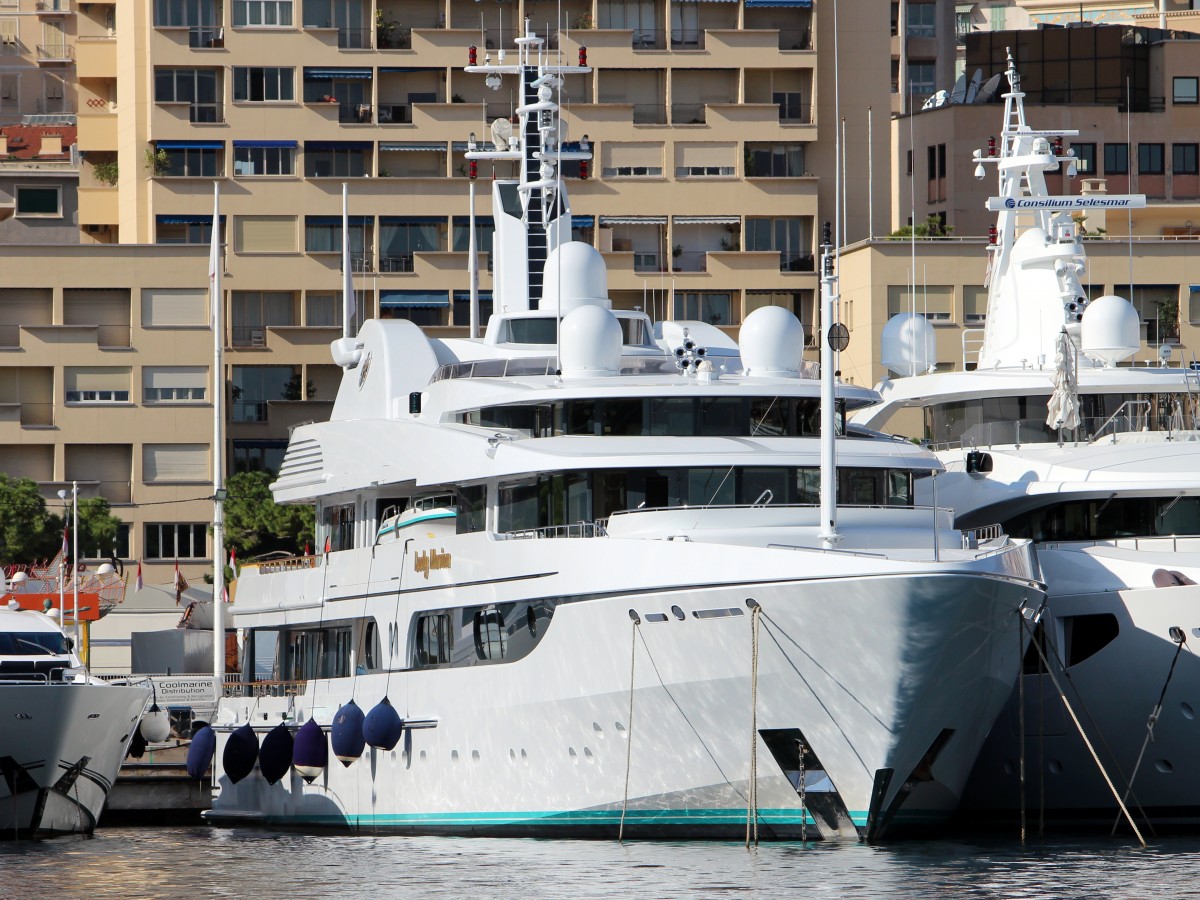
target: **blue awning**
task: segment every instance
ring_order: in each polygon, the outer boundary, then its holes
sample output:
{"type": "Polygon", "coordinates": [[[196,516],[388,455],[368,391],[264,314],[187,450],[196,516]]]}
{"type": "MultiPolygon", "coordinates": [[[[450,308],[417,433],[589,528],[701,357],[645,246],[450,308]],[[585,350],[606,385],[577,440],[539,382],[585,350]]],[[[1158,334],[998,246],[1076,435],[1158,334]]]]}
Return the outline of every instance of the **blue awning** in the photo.
{"type": "Polygon", "coordinates": [[[224,149],[224,142],[217,141],[159,140],[154,143],[158,149],[224,149]]]}
{"type": "Polygon", "coordinates": [[[314,80],[371,79],[373,74],[371,69],[358,69],[348,68],[328,69],[304,68],[304,80],[309,81],[314,80]]]}
{"type": "Polygon", "coordinates": [[[393,290],[395,291],[380,291],[380,308],[425,308],[448,307],[449,303],[448,291],[393,290]]]}
{"type": "Polygon", "coordinates": [[[294,140],[234,140],[233,144],[235,148],[297,148],[298,142],[294,140]]]}
{"type": "MultiPolygon", "coordinates": [[[[455,290],[453,293],[454,302],[469,302],[470,298],[470,290],[455,290]]],[[[478,297],[480,302],[492,302],[492,291],[479,290],[478,297]]]]}
{"type": "MultiPolygon", "coordinates": [[[[160,225],[210,225],[212,220],[211,215],[175,215],[163,214],[156,216],[156,222],[160,225]]],[[[219,218],[221,223],[225,222],[225,215],[221,214],[219,218]]]]}
{"type": "MultiPolygon", "coordinates": [[[[475,219],[477,227],[482,226],[494,227],[494,220],[492,216],[481,216],[477,215],[475,219]]],[[[453,225],[460,226],[469,227],[470,223],[470,216],[459,216],[457,215],[453,217],[453,225]]]]}
{"type": "Polygon", "coordinates": [[[445,224],[447,218],[443,217],[417,216],[400,217],[394,216],[381,216],[380,221],[381,225],[411,225],[445,224]]]}
{"type": "MultiPolygon", "coordinates": [[[[342,222],[342,216],[322,216],[310,215],[305,217],[306,225],[340,225],[342,222]]],[[[367,216],[348,216],[349,224],[353,227],[359,227],[371,224],[373,217],[367,216]]]]}
{"type": "Polygon", "coordinates": [[[372,143],[368,141],[364,142],[360,141],[339,141],[335,142],[327,141],[306,141],[303,148],[307,151],[320,151],[341,150],[346,151],[355,150],[359,151],[372,149],[372,143]]]}
{"type": "Polygon", "coordinates": [[[586,215],[572,215],[572,228],[577,229],[592,228],[595,224],[595,217],[586,215]]]}
{"type": "Polygon", "coordinates": [[[390,73],[404,73],[427,72],[440,72],[444,71],[443,69],[428,67],[378,67],[379,74],[390,73]]]}
{"type": "Polygon", "coordinates": [[[746,8],[812,8],[812,0],[746,0],[745,4],[746,8]]]}
{"type": "Polygon", "coordinates": [[[447,149],[445,143],[381,143],[379,147],[381,152],[426,151],[443,152],[447,149]]]}

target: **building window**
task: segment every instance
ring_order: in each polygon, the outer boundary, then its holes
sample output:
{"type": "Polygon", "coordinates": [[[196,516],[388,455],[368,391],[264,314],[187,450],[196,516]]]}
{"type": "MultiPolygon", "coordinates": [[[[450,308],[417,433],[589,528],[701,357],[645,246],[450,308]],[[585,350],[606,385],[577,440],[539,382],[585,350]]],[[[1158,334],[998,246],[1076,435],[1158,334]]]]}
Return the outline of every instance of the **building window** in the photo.
{"type": "Polygon", "coordinates": [[[19,19],[9,17],[0,19],[0,53],[7,55],[15,55],[19,53],[19,19]]]}
{"type": "Polygon", "coordinates": [[[287,449],[287,440],[271,440],[257,441],[235,440],[233,444],[233,464],[235,472],[264,471],[274,476],[278,473],[287,449]]]}
{"type": "Polygon", "coordinates": [[[233,408],[232,422],[268,422],[268,403],[272,401],[289,400],[301,400],[301,377],[298,369],[292,366],[234,366],[232,377],[233,408]]]}
{"type": "Polygon", "coordinates": [[[908,7],[906,29],[907,36],[931,38],[936,35],[936,3],[910,3],[908,7]]]}
{"type": "Polygon", "coordinates": [[[1138,174],[1163,175],[1164,167],[1165,145],[1160,143],[1138,143],[1138,174]]]}
{"type": "Polygon", "coordinates": [[[305,325],[309,327],[341,327],[343,323],[343,299],[340,294],[323,292],[309,292],[305,298],[305,325]]]}
{"type": "Polygon", "coordinates": [[[144,288],[142,294],[142,327],[209,326],[207,290],[151,288],[144,288]]]}
{"type": "Polygon", "coordinates": [[[778,251],[780,255],[780,271],[811,272],[815,270],[807,219],[796,217],[783,218],[747,218],[746,223],[746,251],[778,251]]]}
{"type": "Polygon", "coordinates": [[[234,0],[233,9],[233,27],[262,26],[267,27],[280,26],[284,27],[293,25],[293,12],[291,0],[234,0]]]}
{"type": "Polygon", "coordinates": [[[1198,175],[1198,158],[1197,154],[1198,146],[1195,142],[1184,144],[1173,144],[1172,149],[1172,172],[1177,175],[1198,175]]]}
{"type": "Polygon", "coordinates": [[[702,321],[712,325],[723,326],[733,325],[731,293],[726,292],[688,292],[676,294],[674,314],[673,318],[678,319],[702,321]]]}
{"type": "MultiPolygon", "coordinates": [[[[443,249],[442,236],[445,229],[445,219],[440,217],[416,217],[404,219],[383,217],[380,224],[380,271],[393,272],[412,272],[414,267],[414,254],[418,252],[435,252],[443,249]]],[[[462,229],[463,246],[459,247],[457,243],[459,236],[457,230],[455,250],[465,251],[467,247],[465,242],[469,237],[469,227],[462,229]]],[[[491,250],[491,230],[487,230],[487,247],[477,243],[477,251],[491,250]]],[[[484,236],[484,230],[477,220],[477,240],[484,236]]]]}
{"type": "Polygon", "coordinates": [[[309,143],[305,145],[305,176],[310,178],[319,177],[363,177],[369,174],[368,162],[370,151],[369,144],[365,147],[357,143],[347,142],[343,144],[317,144],[309,143]]]}
{"type": "Polygon", "coordinates": [[[908,64],[908,91],[910,95],[930,96],[936,91],[936,79],[935,64],[931,62],[914,62],[908,64]]]}
{"type": "Polygon", "coordinates": [[[234,222],[234,253],[279,252],[296,253],[297,247],[296,220],[294,216],[236,216],[234,222]]]}
{"type": "Polygon", "coordinates": [[[234,67],[234,89],[233,98],[235,102],[281,102],[294,101],[294,67],[234,67]]]}
{"type": "MultiPolygon", "coordinates": [[[[340,217],[307,216],[305,226],[305,250],[310,253],[342,251],[342,221],[340,217]]],[[[352,269],[356,271],[364,269],[362,262],[367,244],[367,227],[369,219],[365,217],[350,217],[349,247],[352,258],[352,269]]]]}
{"type": "Polygon", "coordinates": [[[65,399],[67,403],[129,403],[129,390],[130,372],[129,368],[96,367],[65,367],[63,373],[65,399]]]}
{"type": "Polygon", "coordinates": [[[216,3],[205,0],[154,0],[154,27],[175,27],[214,26],[217,20],[216,3]]]}
{"type": "Polygon", "coordinates": [[[1096,169],[1095,161],[1096,155],[1096,143],[1077,143],[1070,146],[1074,152],[1077,160],[1077,173],[1083,175],[1087,175],[1095,173],[1096,169]]]}
{"type": "Polygon", "coordinates": [[[1174,104],[1197,104],[1200,100],[1198,93],[1200,89],[1200,76],[1175,76],[1173,80],[1173,88],[1172,95],[1174,104]]]}
{"type": "Polygon", "coordinates": [[[266,331],[268,327],[290,326],[295,324],[293,294],[288,292],[233,291],[231,299],[231,341],[234,348],[266,347],[266,331]]]}
{"type": "Polygon", "coordinates": [[[148,523],[145,527],[145,535],[144,558],[155,560],[188,559],[204,559],[209,557],[207,545],[207,523],[148,523]]]}
{"type": "Polygon", "coordinates": [[[143,449],[143,482],[147,484],[164,483],[199,483],[211,480],[211,471],[209,467],[209,444],[144,444],[143,449]]]}
{"type": "Polygon", "coordinates": [[[206,245],[211,243],[211,218],[199,216],[177,216],[163,215],[156,218],[156,244],[195,244],[206,245]]]}
{"type": "Polygon", "coordinates": [[[186,103],[190,105],[189,119],[194,123],[214,123],[223,121],[220,102],[220,92],[217,69],[180,69],[158,68],[155,72],[155,103],[186,103]]]}
{"type": "Polygon", "coordinates": [[[144,367],[142,376],[143,384],[143,403],[147,405],[174,403],[203,403],[207,397],[208,370],[201,366],[182,366],[180,367],[144,367]]]}
{"type": "Polygon", "coordinates": [[[1129,149],[1128,144],[1120,143],[1106,144],[1104,146],[1104,161],[1105,175],[1124,175],[1129,173],[1129,149]]]}
{"type": "Polygon", "coordinates": [[[16,186],[16,216],[21,217],[61,218],[61,188],[57,186],[16,186]]]}
{"type": "Polygon", "coordinates": [[[161,174],[165,177],[217,177],[221,171],[220,150],[214,147],[164,147],[159,145],[159,149],[166,154],[166,166],[161,174]]]}
{"type": "Polygon", "coordinates": [[[293,167],[294,149],[290,147],[272,147],[238,146],[234,146],[234,177],[249,176],[292,176],[294,172],[293,167]]]}
{"type": "Polygon", "coordinates": [[[799,177],[806,174],[805,159],[805,145],[800,143],[790,144],[753,144],[747,143],[745,153],[745,177],[799,177]]]}
{"type": "Polygon", "coordinates": [[[928,285],[918,287],[915,294],[909,285],[888,285],[888,313],[889,317],[899,314],[914,312],[931,321],[950,321],[952,317],[953,290],[951,286],[928,285]]]}

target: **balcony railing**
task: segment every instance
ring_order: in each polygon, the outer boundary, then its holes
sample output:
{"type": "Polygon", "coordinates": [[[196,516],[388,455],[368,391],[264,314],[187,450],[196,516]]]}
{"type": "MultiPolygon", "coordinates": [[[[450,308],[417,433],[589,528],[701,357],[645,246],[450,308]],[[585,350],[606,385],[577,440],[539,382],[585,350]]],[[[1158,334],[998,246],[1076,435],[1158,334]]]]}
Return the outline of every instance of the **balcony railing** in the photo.
{"type": "Polygon", "coordinates": [[[672,263],[672,270],[676,272],[707,272],[707,261],[708,251],[683,251],[677,254],[673,254],[672,263]]]}
{"type": "Polygon", "coordinates": [[[223,28],[218,26],[192,26],[189,30],[189,48],[224,48],[223,28]]]}
{"type": "Polygon", "coordinates": [[[38,61],[57,62],[67,62],[73,60],[73,45],[66,43],[56,43],[52,44],[47,44],[37,45],[36,51],[38,61]]]}
{"type": "Polygon", "coordinates": [[[233,413],[232,418],[233,422],[250,423],[259,423],[268,421],[268,402],[235,401],[233,405],[233,413]]]}
{"type": "Polygon", "coordinates": [[[809,50],[813,49],[811,34],[811,29],[805,28],[803,29],[781,29],[779,33],[779,50],[809,50]]]}
{"type": "Polygon", "coordinates": [[[389,255],[381,256],[380,261],[380,272],[406,273],[410,273],[414,271],[414,259],[412,254],[407,255],[389,255]]]}
{"type": "Polygon", "coordinates": [[[799,253],[783,251],[780,254],[780,270],[786,272],[815,272],[815,264],[814,253],[799,253]]]}
{"type": "MultiPolygon", "coordinates": [[[[351,255],[350,260],[352,272],[361,273],[374,271],[373,264],[373,258],[371,254],[364,254],[360,253],[357,255],[351,255]]],[[[342,268],[339,257],[339,272],[342,268]]]]}
{"type": "Polygon", "coordinates": [[[131,346],[131,327],[127,325],[106,325],[102,324],[97,326],[97,343],[98,347],[121,348],[127,348],[131,346]]]}
{"type": "Polygon", "coordinates": [[[657,104],[633,104],[632,116],[634,124],[667,124],[666,106],[657,104]]]}
{"type": "Polygon", "coordinates": [[[20,325],[0,325],[0,348],[11,349],[19,348],[20,344],[20,325]]]}
{"type": "Polygon", "coordinates": [[[223,104],[214,102],[205,103],[191,103],[189,107],[189,122],[194,123],[224,123],[223,104]]]}
{"type": "Polygon", "coordinates": [[[338,32],[338,49],[371,49],[371,36],[374,29],[364,28],[351,28],[339,27],[338,32]]]}
{"type": "Polygon", "coordinates": [[[231,331],[231,345],[235,348],[261,348],[266,346],[266,326],[260,325],[253,326],[232,326],[231,331]]]}
{"type": "Polygon", "coordinates": [[[673,125],[696,124],[706,124],[706,105],[701,103],[690,103],[686,104],[671,104],[671,121],[673,125]]]}

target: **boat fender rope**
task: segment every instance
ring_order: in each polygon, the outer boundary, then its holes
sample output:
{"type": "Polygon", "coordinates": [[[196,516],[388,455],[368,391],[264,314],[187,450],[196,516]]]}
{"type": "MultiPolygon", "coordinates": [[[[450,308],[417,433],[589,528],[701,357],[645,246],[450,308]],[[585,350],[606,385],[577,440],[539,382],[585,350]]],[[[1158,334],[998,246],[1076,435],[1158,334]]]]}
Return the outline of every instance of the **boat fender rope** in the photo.
{"type": "Polygon", "coordinates": [[[636,649],[638,634],[638,629],[641,623],[641,619],[634,610],[630,610],[630,616],[632,621],[631,642],[631,657],[629,687],[629,704],[626,727],[626,741],[627,749],[622,809],[619,828],[618,841],[623,843],[624,828],[628,805],[631,768],[632,740],[632,729],[634,710],[634,696],[636,661],[636,649]]]}
{"type": "Polygon", "coordinates": [[[751,608],[751,715],[749,777],[747,796],[747,812],[746,845],[747,849],[758,844],[757,761],[758,734],[757,725],[757,698],[759,655],[759,639],[761,606],[755,602],[751,608]]]}

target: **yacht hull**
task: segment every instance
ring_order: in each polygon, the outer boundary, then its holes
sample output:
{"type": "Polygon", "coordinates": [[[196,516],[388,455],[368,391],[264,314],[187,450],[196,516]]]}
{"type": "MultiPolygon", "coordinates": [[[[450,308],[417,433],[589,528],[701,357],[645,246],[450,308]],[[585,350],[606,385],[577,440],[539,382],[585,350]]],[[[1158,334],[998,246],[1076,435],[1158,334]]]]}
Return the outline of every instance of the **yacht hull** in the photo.
{"type": "Polygon", "coordinates": [[[982,752],[964,799],[964,814],[977,821],[1000,823],[1014,821],[1021,807],[1020,762],[1023,745],[1025,762],[1025,805],[1030,815],[1064,826],[1110,828],[1122,814],[1096,760],[1102,765],[1139,825],[1192,827],[1200,825],[1200,766],[1195,757],[1200,663],[1191,648],[1200,627],[1200,585],[1131,588],[1120,586],[1123,581],[1147,583],[1159,562],[1197,579],[1196,553],[1161,547],[1174,541],[1141,541],[1142,549],[1105,543],[1038,550],[1049,580],[1069,591],[1090,579],[1094,591],[1049,595],[1043,619],[1050,644],[1049,663],[1097,756],[1092,755],[1071,718],[1049,674],[1024,674],[1024,743],[1019,694],[1015,688],[982,752]],[[1173,626],[1181,629],[1187,642],[1182,648],[1169,636],[1173,626]],[[1161,709],[1151,722],[1161,697],[1161,709]]]}
{"type": "Polygon", "coordinates": [[[0,720],[6,724],[0,731],[0,838],[23,838],[93,832],[126,751],[130,735],[138,724],[150,693],[149,688],[98,684],[0,684],[0,720]]]}
{"type": "MultiPolygon", "coordinates": [[[[542,642],[525,658],[508,664],[397,672],[309,682],[296,698],[246,697],[225,700],[216,755],[218,793],[207,819],[218,824],[426,833],[615,837],[622,829],[626,837],[723,838],[746,836],[752,762],[756,756],[758,831],[762,838],[817,837],[812,810],[835,789],[847,835],[868,837],[943,823],[955,809],[967,774],[1015,679],[1020,652],[1018,610],[1041,601],[1035,585],[1010,573],[1000,554],[993,572],[933,570],[827,578],[752,580],[690,588],[646,587],[564,598],[542,642]],[[220,767],[224,742],[233,728],[250,721],[260,736],[285,718],[328,725],[338,707],[351,699],[366,711],[387,695],[411,726],[393,752],[370,749],[347,768],[334,759],[311,785],[293,770],[272,786],[256,770],[234,785],[220,767]],[[795,741],[801,739],[827,776],[821,798],[812,782],[804,804],[797,790],[795,741]],[[753,644],[756,615],[748,599],[759,605],[756,680],[753,644]]],[[[478,589],[448,587],[448,605],[478,589]]],[[[665,557],[672,545],[646,541],[646,550],[665,557]]],[[[722,548],[692,545],[688,552],[722,556],[722,548]]]]}

